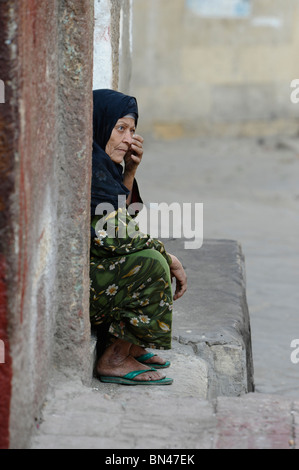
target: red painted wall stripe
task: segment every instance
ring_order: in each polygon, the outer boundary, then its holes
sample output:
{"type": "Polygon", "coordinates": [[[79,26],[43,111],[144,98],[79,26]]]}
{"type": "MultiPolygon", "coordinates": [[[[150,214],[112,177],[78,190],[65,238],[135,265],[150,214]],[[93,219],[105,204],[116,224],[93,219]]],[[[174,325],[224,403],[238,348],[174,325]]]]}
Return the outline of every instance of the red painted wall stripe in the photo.
{"type": "Polygon", "coordinates": [[[1,343],[5,345],[4,363],[0,363],[0,449],[9,449],[9,425],[10,409],[12,386],[12,360],[11,360],[7,328],[7,287],[5,278],[6,268],[6,264],[4,256],[0,253],[0,337],[1,343]]]}

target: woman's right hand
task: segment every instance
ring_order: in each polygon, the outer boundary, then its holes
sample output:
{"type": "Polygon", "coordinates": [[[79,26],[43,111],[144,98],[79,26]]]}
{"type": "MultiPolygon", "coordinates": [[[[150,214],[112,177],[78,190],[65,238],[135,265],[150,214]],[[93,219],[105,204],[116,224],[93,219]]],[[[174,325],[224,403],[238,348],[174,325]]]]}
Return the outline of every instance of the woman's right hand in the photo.
{"type": "Polygon", "coordinates": [[[173,300],[177,300],[179,298],[183,296],[187,289],[187,277],[184,269],[181,263],[176,256],[170,254],[171,260],[172,258],[172,263],[170,266],[171,279],[175,278],[176,280],[176,288],[173,300]]]}

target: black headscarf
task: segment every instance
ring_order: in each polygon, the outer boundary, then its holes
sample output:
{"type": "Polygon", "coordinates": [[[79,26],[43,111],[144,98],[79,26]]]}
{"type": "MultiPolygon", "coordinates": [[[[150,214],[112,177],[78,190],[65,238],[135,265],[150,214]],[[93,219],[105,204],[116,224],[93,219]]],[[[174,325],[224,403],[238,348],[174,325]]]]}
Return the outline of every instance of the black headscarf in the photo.
{"type": "Polygon", "coordinates": [[[138,117],[138,109],[137,102],[135,98],[113,90],[105,89],[93,90],[93,142],[92,165],[91,211],[91,215],[94,216],[97,205],[104,202],[109,203],[116,209],[118,208],[118,196],[122,195],[126,198],[130,192],[123,183],[123,166],[112,161],[105,151],[106,145],[110,138],[112,130],[119,119],[129,114],[134,114],[135,118],[135,125],[137,125],[138,117]]]}

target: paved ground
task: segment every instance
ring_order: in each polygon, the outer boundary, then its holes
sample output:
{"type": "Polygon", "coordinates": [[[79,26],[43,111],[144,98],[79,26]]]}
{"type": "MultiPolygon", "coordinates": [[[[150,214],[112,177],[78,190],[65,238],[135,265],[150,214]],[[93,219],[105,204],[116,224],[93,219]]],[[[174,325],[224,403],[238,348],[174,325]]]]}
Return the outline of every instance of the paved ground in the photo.
{"type": "Polygon", "coordinates": [[[299,429],[299,402],[273,395],[251,393],[239,398],[223,397],[210,401],[195,397],[196,382],[190,389],[190,380],[184,384],[178,380],[182,378],[178,372],[170,373],[178,381],[178,386],[152,387],[123,387],[115,385],[102,384],[95,380],[92,388],[83,386],[79,381],[64,378],[55,389],[55,393],[46,405],[44,420],[37,428],[31,449],[103,449],[107,450],[114,449],[139,450],[144,449],[185,450],[208,449],[299,449],[298,437],[299,429]]]}

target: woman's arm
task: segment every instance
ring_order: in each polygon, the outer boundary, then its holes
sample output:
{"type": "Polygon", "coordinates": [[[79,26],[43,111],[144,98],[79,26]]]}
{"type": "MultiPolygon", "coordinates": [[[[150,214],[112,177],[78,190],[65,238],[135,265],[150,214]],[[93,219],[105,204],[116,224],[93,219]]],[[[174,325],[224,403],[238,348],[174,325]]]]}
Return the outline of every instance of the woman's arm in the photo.
{"type": "Polygon", "coordinates": [[[129,189],[130,193],[126,201],[127,205],[129,205],[131,201],[132,195],[132,191],[135,177],[138,166],[142,160],[143,152],[143,145],[144,139],[136,133],[133,137],[133,141],[131,147],[129,151],[126,155],[124,159],[125,165],[123,180],[124,185],[129,189]]]}
{"type": "Polygon", "coordinates": [[[135,175],[131,174],[128,174],[124,173],[123,181],[124,185],[128,188],[130,192],[126,200],[126,204],[129,205],[130,205],[132,197],[132,192],[135,175]]]}

